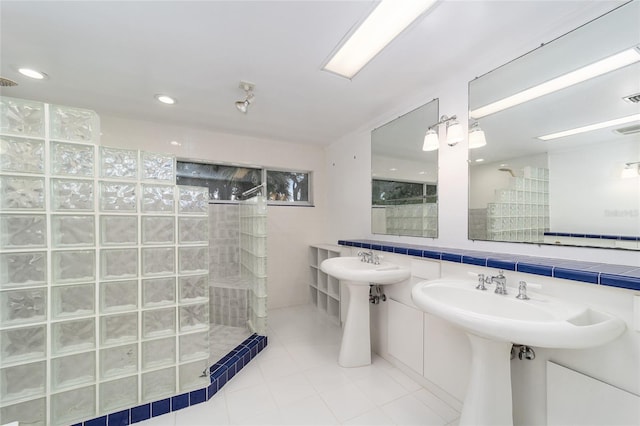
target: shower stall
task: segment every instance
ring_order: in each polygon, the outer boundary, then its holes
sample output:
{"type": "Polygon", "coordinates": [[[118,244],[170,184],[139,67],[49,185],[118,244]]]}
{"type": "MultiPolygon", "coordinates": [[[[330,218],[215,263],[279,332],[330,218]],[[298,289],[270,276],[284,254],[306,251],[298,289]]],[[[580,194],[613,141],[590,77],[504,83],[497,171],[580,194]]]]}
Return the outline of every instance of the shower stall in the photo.
{"type": "Polygon", "coordinates": [[[266,335],[266,248],[264,232],[266,207],[257,197],[239,206],[239,279],[246,292],[245,331],[238,341],[212,355],[211,348],[217,347],[218,335],[210,333],[210,320],[226,309],[227,317],[232,309],[216,302],[214,310],[209,303],[222,295],[210,291],[210,253],[208,192],[206,188],[176,185],[176,159],[170,155],[99,145],[99,117],[91,111],[5,97],[0,97],[0,326],[0,425],[14,421],[32,425],[66,425],[101,418],[134,422],[207,400],[267,343],[253,332],[266,335]]]}

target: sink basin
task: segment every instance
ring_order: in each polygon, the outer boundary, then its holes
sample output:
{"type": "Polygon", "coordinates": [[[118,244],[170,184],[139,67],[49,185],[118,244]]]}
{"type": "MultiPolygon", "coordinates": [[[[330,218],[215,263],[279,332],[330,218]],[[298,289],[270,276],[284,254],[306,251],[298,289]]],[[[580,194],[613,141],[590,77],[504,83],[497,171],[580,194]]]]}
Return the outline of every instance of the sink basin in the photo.
{"type": "Polygon", "coordinates": [[[377,264],[362,262],[359,257],[338,257],[325,260],[321,264],[321,269],[328,274],[342,280],[346,280],[368,285],[369,283],[382,284],[391,284],[399,282],[409,278],[410,274],[410,270],[390,262],[383,261],[377,264]]]}
{"type": "Polygon", "coordinates": [[[533,293],[529,294],[530,300],[515,299],[515,294],[501,295],[495,294],[492,288],[484,292],[475,288],[475,282],[444,279],[417,283],[412,290],[412,298],[415,304],[424,311],[442,318],[461,328],[467,333],[471,346],[471,373],[459,425],[513,425],[510,356],[512,343],[549,348],[579,349],[602,345],[618,337],[624,332],[626,325],[622,320],[606,313],[595,310],[587,306],[533,293]]]}
{"type": "Polygon", "coordinates": [[[412,296],[417,306],[426,311],[447,320],[473,334],[490,339],[523,344],[540,347],[574,349],[586,348],[601,345],[619,336],[625,329],[625,323],[618,318],[585,306],[545,296],[529,293],[531,300],[517,300],[515,294],[503,296],[495,294],[492,290],[484,291],[476,290],[473,282],[459,280],[437,280],[418,283],[413,289],[412,296]]]}

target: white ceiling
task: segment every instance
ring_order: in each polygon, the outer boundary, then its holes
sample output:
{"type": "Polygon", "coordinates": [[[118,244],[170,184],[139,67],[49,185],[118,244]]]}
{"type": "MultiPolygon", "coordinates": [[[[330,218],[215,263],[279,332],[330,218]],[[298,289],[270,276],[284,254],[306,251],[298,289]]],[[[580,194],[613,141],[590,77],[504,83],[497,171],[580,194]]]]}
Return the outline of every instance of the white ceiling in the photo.
{"type": "Polygon", "coordinates": [[[360,129],[411,99],[425,102],[445,95],[433,89],[453,72],[470,64],[489,63],[506,49],[529,49],[613,8],[622,1],[445,1],[440,3],[394,41],[351,81],[321,70],[321,66],[350,29],[376,5],[370,1],[126,1],[42,2],[1,0],[0,5],[0,75],[18,82],[20,86],[1,89],[2,95],[93,109],[101,115],[110,115],[304,143],[327,144],[352,131],[360,129]],[[234,102],[244,97],[238,85],[242,79],[256,84],[255,101],[246,116],[236,111],[234,102]],[[19,66],[29,66],[48,73],[48,80],[32,81],[16,73],[19,66]],[[160,105],[153,96],[162,92],[178,99],[175,106],[160,105]]]}

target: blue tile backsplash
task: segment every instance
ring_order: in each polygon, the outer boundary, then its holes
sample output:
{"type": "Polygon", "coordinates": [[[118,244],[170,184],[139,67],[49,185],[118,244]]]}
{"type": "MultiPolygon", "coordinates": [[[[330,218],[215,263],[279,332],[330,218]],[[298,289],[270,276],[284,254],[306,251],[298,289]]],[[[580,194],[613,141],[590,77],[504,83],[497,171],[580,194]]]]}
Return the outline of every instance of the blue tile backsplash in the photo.
{"type": "Polygon", "coordinates": [[[566,279],[588,283],[635,290],[640,290],[640,266],[618,265],[603,263],[587,262],[547,258],[523,255],[443,248],[368,240],[338,240],[339,245],[410,255],[411,256],[460,263],[514,271],[556,278],[566,279]]]}
{"type": "Polygon", "coordinates": [[[210,385],[205,388],[195,390],[161,400],[152,402],[104,416],[88,420],[83,423],[79,423],[73,426],[123,426],[138,422],[207,401],[215,394],[238,372],[246,365],[261,351],[267,346],[267,336],[253,334],[230,352],[224,357],[209,368],[210,380],[210,385]]]}

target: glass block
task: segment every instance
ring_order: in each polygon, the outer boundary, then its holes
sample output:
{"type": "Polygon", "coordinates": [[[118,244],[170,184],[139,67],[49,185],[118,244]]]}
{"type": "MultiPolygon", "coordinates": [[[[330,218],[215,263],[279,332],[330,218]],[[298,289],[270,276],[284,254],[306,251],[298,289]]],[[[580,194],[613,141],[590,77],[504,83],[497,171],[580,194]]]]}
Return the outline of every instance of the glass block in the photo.
{"type": "Polygon", "coordinates": [[[44,398],[37,399],[15,404],[0,408],[0,421],[4,424],[15,422],[23,425],[34,426],[45,426],[46,418],[46,399],[44,398]]]}
{"type": "Polygon", "coordinates": [[[149,402],[161,399],[166,397],[175,395],[176,382],[175,371],[175,367],[150,372],[142,374],[142,398],[143,402],[149,402]]]}
{"type": "Polygon", "coordinates": [[[148,179],[161,180],[175,182],[175,161],[173,156],[164,154],[141,152],[142,162],[142,179],[148,179]]]}
{"type": "Polygon", "coordinates": [[[91,315],[95,313],[95,294],[94,283],[88,284],[57,286],[52,288],[52,301],[51,303],[52,315],[54,319],[62,319],[79,316],[91,315]]]}
{"type": "Polygon", "coordinates": [[[46,321],[47,295],[46,288],[32,288],[26,289],[11,290],[0,292],[0,326],[7,326],[23,324],[46,321]]]}
{"type": "Polygon", "coordinates": [[[23,362],[43,358],[46,354],[46,325],[44,325],[16,328],[0,331],[0,365],[4,365],[16,362],[23,362]]]}
{"type": "Polygon", "coordinates": [[[46,371],[46,361],[40,361],[35,363],[25,364],[0,369],[0,402],[4,402],[17,399],[43,395],[45,391],[46,371]]]}
{"type": "Polygon", "coordinates": [[[174,213],[174,186],[160,185],[148,185],[142,184],[142,212],[147,213],[174,213]]]}
{"type": "Polygon", "coordinates": [[[160,275],[171,274],[175,272],[175,252],[174,247],[162,248],[142,248],[142,262],[143,276],[160,275]]]}
{"type": "Polygon", "coordinates": [[[46,248],[47,243],[46,220],[46,215],[0,215],[0,249],[6,250],[10,250],[22,248],[46,248]]]}
{"type": "Polygon", "coordinates": [[[209,345],[209,331],[184,335],[179,337],[179,346],[180,362],[181,362],[199,359],[208,359],[210,354],[209,345]]]}
{"type": "Polygon", "coordinates": [[[52,229],[51,234],[53,247],[59,248],[85,246],[95,246],[95,224],[93,215],[51,215],[51,225],[52,229]]]}
{"type": "Polygon", "coordinates": [[[52,261],[53,283],[59,283],[84,282],[95,280],[95,250],[75,250],[71,251],[52,251],[52,261]]]}
{"type": "Polygon", "coordinates": [[[138,272],[138,253],[137,249],[104,249],[100,251],[101,255],[101,279],[113,279],[132,278],[137,276],[138,272]]]}
{"type": "Polygon", "coordinates": [[[6,97],[0,97],[0,133],[44,138],[45,134],[45,125],[44,104],[40,102],[36,102],[28,101],[6,97]]]}
{"type": "Polygon", "coordinates": [[[137,178],[138,163],[138,150],[132,150],[122,149],[107,147],[101,147],[100,152],[100,177],[114,178],[135,179],[137,178]]]}
{"type": "Polygon", "coordinates": [[[208,247],[179,247],[179,273],[189,273],[208,272],[208,247]]]}
{"type": "Polygon", "coordinates": [[[208,300],[209,295],[208,288],[209,290],[208,275],[197,275],[195,276],[184,276],[179,278],[179,288],[180,294],[179,299],[181,303],[187,303],[200,301],[200,302],[208,300]]]}
{"type": "Polygon", "coordinates": [[[100,215],[101,239],[101,243],[106,246],[127,245],[138,245],[138,221],[136,216],[116,216],[100,215]]]}
{"type": "Polygon", "coordinates": [[[208,386],[210,380],[208,372],[208,361],[206,360],[199,361],[183,364],[179,366],[179,390],[184,391],[201,388],[208,386]]]}
{"type": "Polygon", "coordinates": [[[175,308],[166,308],[162,309],[159,309],[144,311],[142,315],[143,328],[142,333],[143,338],[151,338],[175,334],[175,308]]]}
{"type": "Polygon", "coordinates": [[[105,313],[136,309],[137,307],[138,285],[137,279],[126,281],[104,282],[100,284],[100,298],[101,312],[105,313]]]}
{"type": "Polygon", "coordinates": [[[174,233],[174,218],[171,216],[144,216],[142,219],[142,240],[143,244],[173,244],[175,240],[174,233]]]}
{"type": "Polygon", "coordinates": [[[93,349],[95,346],[95,322],[93,318],[52,323],[52,351],[54,355],[93,349]]]}
{"type": "Polygon", "coordinates": [[[138,404],[138,376],[131,376],[124,378],[115,380],[108,382],[100,383],[100,414],[106,414],[121,409],[132,407],[138,404]]]}
{"type": "Polygon", "coordinates": [[[138,334],[138,314],[136,312],[132,313],[105,316],[101,317],[101,340],[102,344],[109,345],[124,343],[137,340],[138,334]]]}
{"type": "Polygon", "coordinates": [[[182,306],[179,308],[180,318],[180,331],[183,332],[205,328],[208,328],[209,324],[208,315],[208,304],[193,304],[195,305],[182,306]]]}
{"type": "Polygon", "coordinates": [[[99,130],[99,116],[93,111],[82,109],[51,105],[50,108],[50,135],[51,139],[75,141],[91,141],[98,142],[100,133],[99,130]]]}
{"type": "Polygon", "coordinates": [[[0,136],[0,166],[0,171],[5,172],[34,173],[40,174],[44,173],[44,163],[45,151],[44,142],[39,140],[0,136]]]}
{"type": "Polygon", "coordinates": [[[45,183],[44,178],[13,176],[0,176],[0,210],[36,210],[40,211],[45,209],[45,183]]]}
{"type": "Polygon", "coordinates": [[[175,304],[175,277],[169,277],[167,278],[160,278],[146,279],[142,280],[142,290],[143,306],[144,308],[175,304]]]}
{"type": "Polygon", "coordinates": [[[95,417],[96,404],[95,399],[95,385],[58,393],[51,395],[51,417],[53,425],[66,425],[73,424],[79,421],[95,417]]]}
{"type": "Polygon", "coordinates": [[[142,342],[142,366],[145,370],[162,366],[174,364],[176,359],[175,352],[176,351],[175,344],[175,337],[170,337],[168,338],[164,338],[142,342]]]}
{"type": "Polygon", "coordinates": [[[208,217],[180,217],[178,220],[178,229],[179,243],[184,244],[199,243],[208,244],[209,240],[208,225],[208,217]]]}
{"type": "Polygon", "coordinates": [[[95,157],[93,145],[63,143],[57,142],[51,142],[50,146],[51,152],[51,173],[57,175],[65,175],[87,177],[93,177],[94,173],[94,163],[95,157]]]}
{"type": "Polygon", "coordinates": [[[135,212],[137,208],[136,187],[136,183],[108,182],[104,182],[100,182],[100,211],[120,211],[135,212]]]}
{"type": "Polygon", "coordinates": [[[51,179],[51,208],[55,211],[66,211],[70,210],[75,211],[94,211],[94,186],[93,181],[85,180],[51,179]]]}
{"type": "Polygon", "coordinates": [[[96,377],[96,366],[95,353],[92,351],[83,353],[55,358],[51,360],[51,382],[53,390],[57,390],[89,383],[95,381],[96,377]]]}
{"type": "Polygon", "coordinates": [[[100,377],[105,378],[119,376],[136,373],[138,369],[138,344],[136,343],[114,347],[100,350],[100,377]]]}
{"type": "Polygon", "coordinates": [[[209,195],[208,188],[204,187],[183,186],[179,186],[179,213],[184,214],[191,214],[206,215],[208,212],[208,205],[209,195]]]}
{"type": "Polygon", "coordinates": [[[0,254],[0,288],[4,287],[23,286],[29,285],[33,286],[46,284],[47,280],[46,252],[29,252],[27,253],[4,253],[0,254]]]}

